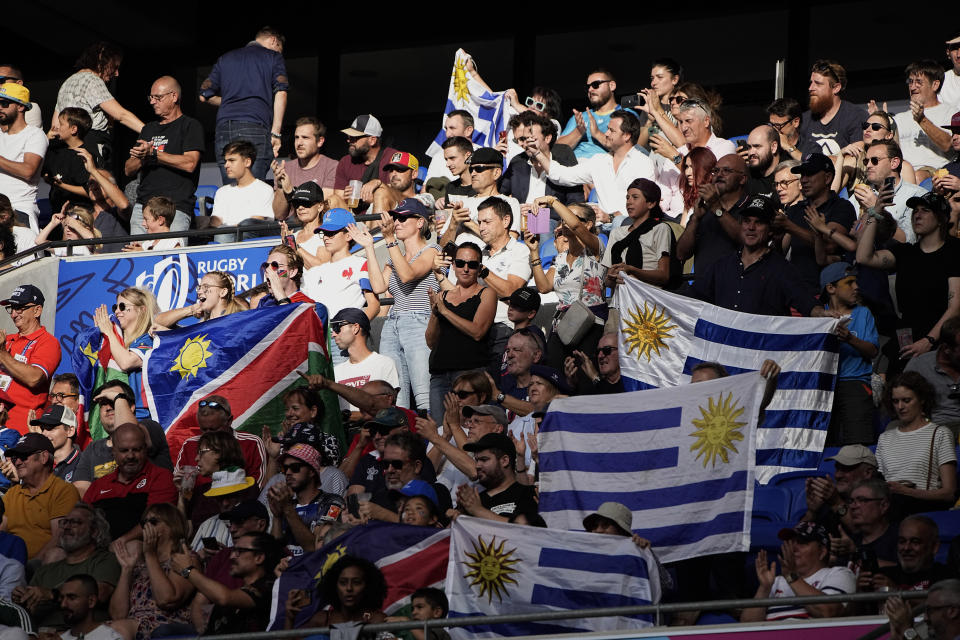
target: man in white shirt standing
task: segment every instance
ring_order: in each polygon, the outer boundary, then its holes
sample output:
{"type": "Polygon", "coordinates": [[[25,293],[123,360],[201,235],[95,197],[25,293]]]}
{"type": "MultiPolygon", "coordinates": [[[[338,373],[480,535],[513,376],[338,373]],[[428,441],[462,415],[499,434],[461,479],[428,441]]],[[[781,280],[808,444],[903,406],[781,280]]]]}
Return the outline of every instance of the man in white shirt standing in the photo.
{"type": "Polygon", "coordinates": [[[938,98],[944,79],[944,71],[939,64],[931,60],[920,60],[907,66],[905,72],[910,100],[910,110],[896,115],[895,119],[899,133],[900,144],[904,159],[913,165],[918,183],[932,176],[933,172],[948,163],[951,146],[951,134],[949,130],[952,115],[958,110],[956,106],[942,102],[938,98]]]}
{"type": "Polygon", "coordinates": [[[36,200],[42,162],[48,146],[48,140],[42,129],[26,124],[25,113],[31,108],[30,93],[25,86],[12,82],[7,82],[0,86],[0,192],[8,196],[14,209],[28,219],[30,228],[39,232],[37,217],[39,213],[36,200]]]}
{"type": "MultiPolygon", "coordinates": [[[[329,323],[337,347],[348,354],[348,359],[334,366],[335,379],[339,384],[360,389],[371,380],[384,380],[394,388],[399,387],[399,378],[395,363],[390,357],[371,351],[367,345],[367,338],[370,334],[371,328],[370,322],[363,310],[356,308],[344,308],[339,311],[329,323]]],[[[341,409],[359,410],[341,396],[340,401],[341,409]]]]}
{"type": "MultiPolygon", "coordinates": [[[[216,191],[211,221],[211,227],[226,227],[263,222],[274,218],[273,203],[273,189],[268,185],[254,176],[251,169],[257,154],[254,144],[245,140],[234,140],[226,145],[224,149],[225,173],[236,183],[223,186],[216,191]]],[[[215,238],[218,243],[232,242],[235,238],[235,234],[218,234],[215,238]]],[[[245,232],[244,237],[266,235],[266,232],[245,232]]]]}
{"type": "MultiPolygon", "coordinates": [[[[607,153],[599,154],[580,160],[576,166],[568,167],[549,159],[538,149],[534,157],[547,172],[549,180],[560,185],[569,186],[591,183],[595,186],[600,210],[612,218],[624,213],[628,185],[638,178],[654,179],[654,165],[646,154],[635,147],[641,130],[639,119],[630,111],[619,110],[611,114],[607,129],[604,134],[607,153]]],[[[536,147],[536,141],[527,140],[527,144],[536,147]]]]}

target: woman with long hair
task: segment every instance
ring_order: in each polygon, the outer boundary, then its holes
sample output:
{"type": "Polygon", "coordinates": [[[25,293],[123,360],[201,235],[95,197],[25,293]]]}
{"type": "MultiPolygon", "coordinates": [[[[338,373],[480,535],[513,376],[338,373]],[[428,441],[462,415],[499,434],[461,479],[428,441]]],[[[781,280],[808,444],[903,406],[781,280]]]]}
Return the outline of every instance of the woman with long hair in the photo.
{"type": "MultiPolygon", "coordinates": [[[[861,125],[863,132],[862,140],[852,142],[841,150],[839,161],[831,188],[834,192],[839,192],[845,187],[851,195],[856,186],[866,181],[866,175],[864,161],[866,147],[875,140],[892,140],[899,145],[899,136],[895,119],[892,115],[884,111],[873,111],[861,125]]],[[[901,180],[910,183],[916,183],[914,167],[904,159],[901,164],[900,175],[901,180]]]]}
{"type": "Polygon", "coordinates": [[[693,213],[699,198],[699,192],[700,186],[712,181],[712,172],[716,164],[717,159],[712,151],[705,147],[698,147],[691,150],[681,161],[680,170],[682,175],[680,186],[683,202],[683,210],[680,220],[676,221],[684,227],[693,213]]]}
{"type": "Polygon", "coordinates": [[[170,329],[176,327],[180,321],[192,316],[200,321],[207,321],[247,309],[246,304],[236,297],[234,289],[233,276],[223,271],[208,271],[201,279],[196,291],[197,295],[196,302],[191,305],[159,313],[154,320],[154,328],[170,329]]]}
{"type": "Polygon", "coordinates": [[[324,574],[318,586],[316,595],[329,609],[321,608],[303,625],[295,625],[297,616],[312,598],[307,591],[298,589],[291,590],[287,597],[285,623],[286,630],[298,627],[326,627],[334,624],[350,622],[377,623],[387,620],[381,608],[387,592],[386,581],[380,569],[370,561],[346,554],[332,565],[324,574]]]}

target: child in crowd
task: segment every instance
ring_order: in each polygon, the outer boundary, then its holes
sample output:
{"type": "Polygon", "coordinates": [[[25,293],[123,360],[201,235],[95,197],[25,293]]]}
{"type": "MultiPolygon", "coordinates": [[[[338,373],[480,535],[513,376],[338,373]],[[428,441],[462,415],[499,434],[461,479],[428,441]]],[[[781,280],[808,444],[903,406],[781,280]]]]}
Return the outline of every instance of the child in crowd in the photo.
{"type": "MultiPolygon", "coordinates": [[[[50,235],[55,228],[62,225],[63,229],[63,240],[67,241],[72,240],[97,238],[101,237],[100,231],[95,228],[92,210],[86,206],[76,205],[70,206],[69,201],[64,203],[61,212],[53,215],[50,222],[36,237],[35,244],[39,245],[48,241],[50,235]]],[[[58,247],[47,250],[53,255],[61,257],[69,255],[91,255],[99,250],[100,245],[81,245],[73,247],[71,253],[68,247],[58,247]]]]}
{"type": "MultiPolygon", "coordinates": [[[[162,196],[154,196],[147,201],[143,208],[143,216],[146,229],[148,234],[169,232],[175,217],[176,211],[174,202],[169,198],[162,196]]],[[[174,249],[182,247],[182,238],[165,238],[128,243],[123,249],[124,252],[174,249]]]]}

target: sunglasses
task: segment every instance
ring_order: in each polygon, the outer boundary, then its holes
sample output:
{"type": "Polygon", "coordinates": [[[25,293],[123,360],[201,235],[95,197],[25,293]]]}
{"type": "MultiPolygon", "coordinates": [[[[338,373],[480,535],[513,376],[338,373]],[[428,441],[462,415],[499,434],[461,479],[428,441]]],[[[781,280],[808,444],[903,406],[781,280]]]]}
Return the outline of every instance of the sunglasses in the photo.
{"type": "Polygon", "coordinates": [[[294,463],[288,463],[281,465],[281,469],[283,473],[290,472],[295,473],[299,473],[306,465],[306,463],[300,462],[296,462],[294,463]]]}
{"type": "Polygon", "coordinates": [[[388,213],[392,219],[397,222],[404,222],[412,218],[417,217],[415,214],[396,212],[392,211],[388,213]]]}
{"type": "Polygon", "coordinates": [[[889,157],[876,156],[874,157],[865,157],[863,163],[864,161],[864,166],[871,166],[869,165],[877,166],[881,160],[889,159],[889,157]]]}
{"type": "Polygon", "coordinates": [[[217,401],[213,400],[202,400],[197,404],[201,408],[208,408],[220,409],[226,412],[226,408],[222,404],[217,401]]]}
{"type": "Polygon", "coordinates": [[[597,81],[590,82],[586,84],[586,89],[597,89],[603,84],[610,82],[610,80],[595,80],[597,81]]]}
{"type": "Polygon", "coordinates": [[[138,306],[138,305],[129,304],[124,302],[119,302],[119,303],[112,305],[112,310],[115,314],[118,310],[125,313],[128,310],[133,310],[133,307],[138,306]]]}
{"type": "Polygon", "coordinates": [[[618,347],[614,346],[606,346],[598,348],[598,353],[608,357],[613,351],[618,350],[618,347]]]}
{"type": "Polygon", "coordinates": [[[156,526],[161,523],[160,519],[156,517],[148,517],[150,518],[145,518],[140,521],[140,525],[143,526],[147,524],[154,526],[156,526]]]}
{"type": "Polygon", "coordinates": [[[278,273],[278,275],[285,275],[287,267],[284,265],[280,265],[276,260],[271,262],[265,262],[260,265],[261,272],[265,271],[269,267],[278,273]]]}
{"type": "Polygon", "coordinates": [[[948,45],[947,50],[948,51],[955,51],[959,49],[960,49],[960,43],[956,43],[948,45]]]}
{"type": "Polygon", "coordinates": [[[11,104],[15,104],[11,101],[5,100],[0,100],[0,108],[8,108],[11,104]]]}
{"type": "Polygon", "coordinates": [[[101,397],[94,399],[94,403],[99,406],[103,407],[104,406],[114,407],[116,398],[101,397]]]}
{"type": "Polygon", "coordinates": [[[313,202],[305,200],[291,200],[290,203],[294,208],[309,208],[317,204],[321,204],[321,202],[313,202]]]}
{"type": "Polygon", "coordinates": [[[367,137],[369,137],[365,135],[361,136],[347,136],[346,139],[348,143],[349,144],[353,144],[367,137]]]}
{"type": "Polygon", "coordinates": [[[396,470],[400,470],[404,467],[406,463],[404,461],[395,459],[389,460],[384,459],[380,461],[381,467],[385,470],[392,468],[396,470]]]}
{"type": "Polygon", "coordinates": [[[469,261],[461,259],[455,259],[454,263],[456,267],[461,269],[465,267],[471,270],[477,270],[480,266],[480,262],[476,260],[471,260],[469,261]]]}
{"type": "Polygon", "coordinates": [[[687,98],[687,96],[677,95],[669,97],[668,101],[669,103],[678,105],[683,103],[687,98]]]}
{"type": "Polygon", "coordinates": [[[472,173],[480,173],[497,168],[500,168],[493,165],[470,165],[469,170],[472,173]]]}
{"type": "Polygon", "coordinates": [[[533,98],[529,96],[525,98],[525,106],[530,107],[542,112],[545,108],[545,102],[538,101],[533,98]]]}
{"type": "Polygon", "coordinates": [[[475,394],[477,392],[474,390],[455,390],[451,392],[453,393],[461,400],[465,399],[470,396],[475,394]]]}
{"type": "Polygon", "coordinates": [[[336,230],[323,230],[317,229],[315,233],[322,233],[326,237],[333,237],[341,233],[346,233],[346,227],[336,230]]]}
{"type": "Polygon", "coordinates": [[[343,321],[338,321],[336,322],[331,322],[330,325],[331,330],[335,333],[339,333],[344,327],[350,324],[356,324],[343,321]]]}
{"type": "Polygon", "coordinates": [[[877,122],[872,123],[864,121],[861,125],[862,130],[866,131],[868,128],[874,131],[879,131],[883,129],[888,129],[890,128],[880,123],[875,123],[877,122]]]}

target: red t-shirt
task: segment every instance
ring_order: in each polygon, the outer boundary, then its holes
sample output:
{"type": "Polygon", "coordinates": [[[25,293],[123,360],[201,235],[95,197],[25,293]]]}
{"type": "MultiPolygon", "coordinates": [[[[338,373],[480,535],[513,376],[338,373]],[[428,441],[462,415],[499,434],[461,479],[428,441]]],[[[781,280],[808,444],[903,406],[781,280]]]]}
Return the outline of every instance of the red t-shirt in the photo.
{"type": "Polygon", "coordinates": [[[42,326],[37,330],[25,336],[18,333],[6,335],[4,349],[19,361],[39,368],[45,373],[45,379],[33,390],[12,379],[8,373],[0,367],[0,401],[7,405],[9,414],[6,427],[15,429],[22,434],[28,431],[27,417],[30,410],[40,410],[46,402],[50,377],[57,368],[61,359],[61,348],[56,338],[42,326]]]}
{"type": "MultiPolygon", "coordinates": [[[[355,164],[348,153],[339,160],[335,175],[334,188],[340,190],[345,189],[351,180],[361,180],[369,165],[363,163],[355,164]]],[[[384,147],[380,159],[377,178],[381,180],[384,184],[389,184],[389,176],[385,170],[384,167],[391,162],[391,157],[398,151],[389,147],[384,147]]]]}
{"type": "Polygon", "coordinates": [[[175,503],[178,495],[174,485],[172,472],[146,461],[142,472],[129,483],[123,483],[119,481],[117,470],[93,481],[83,497],[83,501],[103,510],[111,528],[111,536],[116,539],[138,525],[143,514],[150,505],[161,503],[175,503]]]}

